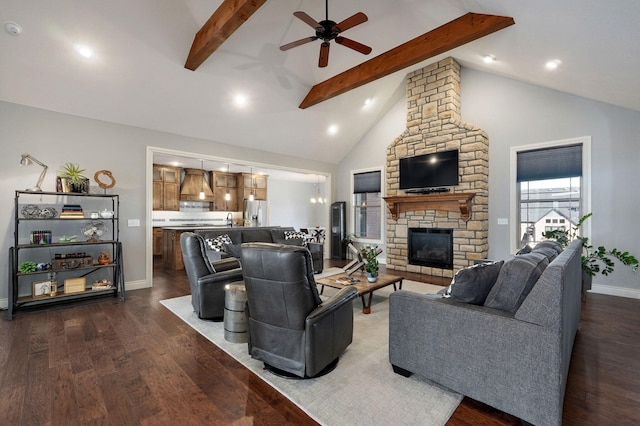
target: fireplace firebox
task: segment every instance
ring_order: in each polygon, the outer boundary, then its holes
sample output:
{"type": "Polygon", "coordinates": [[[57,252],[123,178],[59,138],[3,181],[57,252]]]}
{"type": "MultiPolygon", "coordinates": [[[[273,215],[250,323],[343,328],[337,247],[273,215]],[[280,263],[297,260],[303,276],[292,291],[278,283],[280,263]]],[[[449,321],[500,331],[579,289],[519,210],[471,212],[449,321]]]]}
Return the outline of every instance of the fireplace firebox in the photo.
{"type": "Polygon", "coordinates": [[[453,229],[443,228],[409,228],[408,239],[408,264],[415,265],[433,267],[444,269],[453,269],[453,229]]]}

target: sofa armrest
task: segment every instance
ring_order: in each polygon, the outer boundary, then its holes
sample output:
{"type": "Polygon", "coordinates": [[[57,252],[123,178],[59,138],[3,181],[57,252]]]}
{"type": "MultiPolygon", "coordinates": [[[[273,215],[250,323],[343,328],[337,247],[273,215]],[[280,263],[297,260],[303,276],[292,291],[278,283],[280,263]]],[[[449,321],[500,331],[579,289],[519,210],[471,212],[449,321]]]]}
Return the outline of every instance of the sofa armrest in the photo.
{"type": "Polygon", "coordinates": [[[510,313],[480,306],[464,304],[441,298],[430,298],[425,295],[403,290],[391,294],[389,312],[389,359],[392,365],[437,382],[455,391],[522,418],[537,418],[543,412],[553,418],[561,411],[564,392],[561,377],[560,332],[556,329],[518,320],[510,313]]]}

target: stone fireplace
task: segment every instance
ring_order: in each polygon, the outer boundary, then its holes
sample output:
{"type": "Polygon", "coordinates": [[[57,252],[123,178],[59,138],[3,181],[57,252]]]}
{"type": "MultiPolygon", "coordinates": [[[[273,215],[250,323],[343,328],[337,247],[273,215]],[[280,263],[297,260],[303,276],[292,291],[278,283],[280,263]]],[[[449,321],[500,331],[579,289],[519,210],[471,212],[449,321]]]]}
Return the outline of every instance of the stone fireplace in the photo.
{"type": "Polygon", "coordinates": [[[460,65],[452,58],[448,58],[407,75],[407,128],[387,147],[386,176],[386,197],[388,208],[386,216],[387,234],[386,238],[387,268],[432,275],[450,277],[459,269],[471,265],[477,260],[488,257],[488,137],[484,131],[472,125],[462,122],[460,118],[460,65]],[[410,195],[399,189],[399,169],[398,162],[400,158],[448,150],[459,149],[460,183],[450,193],[427,195],[410,195]],[[434,262],[409,262],[409,229],[420,229],[451,229],[452,265],[433,266],[434,262]]]}

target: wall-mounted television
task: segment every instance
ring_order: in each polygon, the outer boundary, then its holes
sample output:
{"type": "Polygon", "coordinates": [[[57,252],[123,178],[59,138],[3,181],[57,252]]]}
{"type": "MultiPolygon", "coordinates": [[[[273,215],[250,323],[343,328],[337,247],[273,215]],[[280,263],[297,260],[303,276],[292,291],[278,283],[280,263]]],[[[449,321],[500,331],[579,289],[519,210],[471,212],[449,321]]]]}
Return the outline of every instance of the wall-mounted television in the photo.
{"type": "Polygon", "coordinates": [[[413,190],[441,188],[459,185],[459,178],[458,149],[402,158],[399,161],[399,187],[403,190],[413,190]]]}

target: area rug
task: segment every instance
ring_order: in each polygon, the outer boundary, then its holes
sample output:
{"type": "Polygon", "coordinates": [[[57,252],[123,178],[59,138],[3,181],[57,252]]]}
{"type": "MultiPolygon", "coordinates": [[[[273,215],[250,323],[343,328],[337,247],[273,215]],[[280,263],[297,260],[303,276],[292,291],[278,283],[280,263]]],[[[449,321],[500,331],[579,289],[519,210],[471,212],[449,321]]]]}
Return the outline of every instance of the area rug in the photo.
{"type": "MultiPolygon", "coordinates": [[[[413,375],[409,379],[393,373],[388,357],[388,298],[393,289],[389,287],[378,290],[374,293],[370,315],[363,314],[360,298],[354,300],[354,332],[353,343],[346,349],[334,371],[322,377],[305,380],[296,380],[279,377],[264,370],[262,362],[253,359],[248,355],[246,344],[230,343],[224,339],[223,323],[201,320],[194,314],[190,301],[190,295],[161,301],[163,305],[205,337],[248,368],[297,405],[321,425],[387,425],[392,424],[415,425],[444,425],[462,400],[462,396],[427,380],[413,375]]],[[[443,287],[405,280],[402,288],[425,293],[434,293],[443,287]]],[[[326,287],[323,298],[337,290],[326,287]]],[[[329,275],[333,271],[329,270],[321,275],[329,275]]]]}

